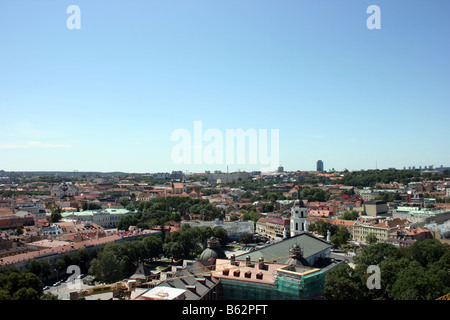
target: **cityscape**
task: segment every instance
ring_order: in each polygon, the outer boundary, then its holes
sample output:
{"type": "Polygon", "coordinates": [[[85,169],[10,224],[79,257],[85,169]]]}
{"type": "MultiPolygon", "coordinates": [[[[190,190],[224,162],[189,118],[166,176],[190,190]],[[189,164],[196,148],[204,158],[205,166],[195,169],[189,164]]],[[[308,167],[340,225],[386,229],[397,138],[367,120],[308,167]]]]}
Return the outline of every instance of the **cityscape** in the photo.
{"type": "Polygon", "coordinates": [[[0,198],[1,246],[0,265],[3,270],[2,299],[115,300],[345,300],[365,299],[412,300],[448,299],[449,282],[448,265],[448,247],[450,243],[450,167],[440,166],[434,169],[384,169],[353,171],[325,170],[325,161],[317,160],[317,171],[284,171],[282,166],[272,173],[250,172],[223,172],[219,171],[185,174],[181,171],[139,174],[74,172],[16,172],[0,171],[0,198]],[[26,279],[21,286],[7,283],[13,274],[26,279]],[[344,269],[350,272],[353,283],[349,285],[346,278],[341,278],[344,269]],[[378,273],[368,272],[369,267],[378,267],[378,273]],[[387,275],[395,280],[387,286],[387,275]],[[420,272],[420,279],[408,274],[420,272]]]}
{"type": "MultiPolygon", "coordinates": [[[[388,1],[228,0],[118,1],[111,3],[84,0],[62,1],[40,1],[2,2],[0,18],[0,299],[8,310],[10,301],[20,302],[19,311],[50,310],[65,303],[94,304],[95,310],[130,310],[137,303],[146,311],[164,310],[166,317],[263,317],[274,320],[283,312],[290,315],[309,310],[316,318],[328,304],[331,316],[353,314],[353,302],[369,303],[367,310],[382,310],[371,302],[419,301],[441,306],[450,300],[450,179],[449,118],[450,84],[449,1],[388,1]],[[111,308],[98,308],[99,301],[113,301],[111,308]],[[36,308],[21,308],[35,302],[36,308]]],[[[400,315],[415,306],[397,308],[400,315]]]]}

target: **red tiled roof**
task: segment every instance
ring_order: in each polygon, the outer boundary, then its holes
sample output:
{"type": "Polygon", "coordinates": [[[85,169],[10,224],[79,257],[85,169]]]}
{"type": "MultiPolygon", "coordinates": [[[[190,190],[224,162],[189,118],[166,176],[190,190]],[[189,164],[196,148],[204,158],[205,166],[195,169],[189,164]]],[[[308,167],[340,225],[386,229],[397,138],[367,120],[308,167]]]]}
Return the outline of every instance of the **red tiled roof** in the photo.
{"type": "MultiPolygon", "coordinates": [[[[106,244],[121,239],[123,235],[123,237],[128,237],[136,235],[132,232],[124,231],[119,231],[118,234],[111,235],[103,237],[96,239],[92,239],[75,243],[71,243],[70,245],[63,246],[56,248],[52,248],[29,252],[11,256],[0,258],[0,266],[3,266],[31,260],[43,255],[51,253],[56,253],[69,252],[80,249],[84,247],[91,246],[96,246],[106,244]]],[[[154,233],[158,231],[147,230],[143,230],[144,234],[154,233]]]]}

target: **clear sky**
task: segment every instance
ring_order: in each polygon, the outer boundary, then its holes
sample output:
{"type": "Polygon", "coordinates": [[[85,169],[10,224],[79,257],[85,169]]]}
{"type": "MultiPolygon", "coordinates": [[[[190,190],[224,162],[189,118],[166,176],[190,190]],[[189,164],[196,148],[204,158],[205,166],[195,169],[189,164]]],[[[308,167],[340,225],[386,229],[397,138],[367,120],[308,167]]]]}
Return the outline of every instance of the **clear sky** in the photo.
{"type": "MultiPolygon", "coordinates": [[[[282,0],[188,0],[102,1],[60,0],[0,1],[0,170],[120,171],[137,172],[227,170],[227,164],[175,164],[171,152],[178,143],[170,139],[176,129],[185,129],[194,135],[194,121],[202,121],[203,131],[213,128],[225,134],[227,129],[279,129],[279,160],[286,170],[314,170],[317,159],[323,160],[325,169],[350,170],[427,165],[449,166],[450,106],[450,0],[282,0]],[[381,29],[368,30],[366,20],[372,15],[365,11],[371,5],[378,5],[381,11],[381,29]],[[72,14],[65,11],[71,4],[80,7],[81,29],[70,30],[65,23],[72,14]]],[[[229,170],[260,170],[260,165],[229,164],[229,170]]]]}

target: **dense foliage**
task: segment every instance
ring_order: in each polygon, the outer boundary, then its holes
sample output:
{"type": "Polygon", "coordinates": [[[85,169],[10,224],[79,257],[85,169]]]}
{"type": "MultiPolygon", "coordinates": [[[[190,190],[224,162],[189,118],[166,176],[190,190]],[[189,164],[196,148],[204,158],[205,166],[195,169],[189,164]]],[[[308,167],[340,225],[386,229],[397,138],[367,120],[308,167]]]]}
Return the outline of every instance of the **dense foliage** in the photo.
{"type": "Polygon", "coordinates": [[[323,220],[318,220],[308,225],[308,231],[315,232],[326,238],[328,231],[330,232],[330,239],[334,247],[340,247],[346,245],[351,238],[351,235],[346,226],[339,226],[330,223],[323,220]]]}
{"type": "Polygon", "coordinates": [[[378,183],[387,183],[396,182],[404,184],[411,182],[425,180],[423,179],[440,180],[450,176],[449,170],[445,170],[441,173],[425,173],[418,170],[407,170],[387,169],[382,170],[370,170],[349,172],[344,175],[341,182],[345,185],[359,187],[374,187],[378,183]]]}
{"type": "Polygon", "coordinates": [[[181,217],[187,213],[199,215],[201,220],[206,220],[223,219],[224,215],[222,211],[208,201],[210,200],[186,197],[166,197],[162,198],[155,198],[148,201],[139,201],[134,204],[134,208],[138,211],[133,215],[129,215],[120,219],[116,227],[121,230],[127,230],[129,226],[136,226],[139,228],[149,228],[162,225],[172,220],[175,221],[180,221],[181,217]]]}
{"type": "Polygon", "coordinates": [[[174,231],[167,236],[163,247],[165,255],[173,259],[192,259],[198,256],[207,246],[207,240],[212,237],[218,238],[222,247],[226,245],[228,239],[226,231],[221,227],[211,228],[206,226],[202,227],[192,227],[188,224],[184,224],[180,231],[174,231]]]}
{"type": "Polygon", "coordinates": [[[302,199],[306,199],[310,202],[324,202],[329,200],[331,196],[331,194],[327,191],[323,190],[319,188],[309,188],[307,187],[301,190],[301,197],[302,199]]]}
{"type": "Polygon", "coordinates": [[[110,243],[101,249],[97,257],[92,260],[90,264],[89,273],[94,275],[98,281],[105,283],[111,283],[133,275],[137,268],[140,262],[148,262],[161,257],[163,252],[162,249],[162,239],[158,236],[149,236],[140,240],[110,243]]]}
{"type": "Polygon", "coordinates": [[[43,292],[42,287],[42,283],[38,276],[28,270],[24,272],[17,269],[17,268],[14,267],[10,268],[0,268],[0,300],[39,300],[43,292]]]}
{"type": "Polygon", "coordinates": [[[386,300],[429,300],[438,298],[450,292],[450,253],[449,246],[434,239],[421,240],[408,247],[399,248],[390,244],[382,243],[373,244],[361,250],[355,258],[356,267],[353,269],[347,264],[340,265],[327,273],[324,297],[330,300],[365,300],[369,299],[386,300]],[[380,267],[381,289],[369,289],[366,282],[371,275],[367,270],[370,265],[380,267]]]}

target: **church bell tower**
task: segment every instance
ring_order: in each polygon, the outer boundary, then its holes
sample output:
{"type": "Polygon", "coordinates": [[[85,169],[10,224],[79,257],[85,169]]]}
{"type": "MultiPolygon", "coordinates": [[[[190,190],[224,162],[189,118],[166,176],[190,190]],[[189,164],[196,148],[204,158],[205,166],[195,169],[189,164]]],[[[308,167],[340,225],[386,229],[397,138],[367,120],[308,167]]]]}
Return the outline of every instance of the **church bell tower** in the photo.
{"type": "Polygon", "coordinates": [[[307,231],[307,208],[301,199],[301,195],[300,186],[298,186],[298,199],[294,201],[294,205],[291,209],[290,226],[290,236],[292,237],[307,231]]]}

